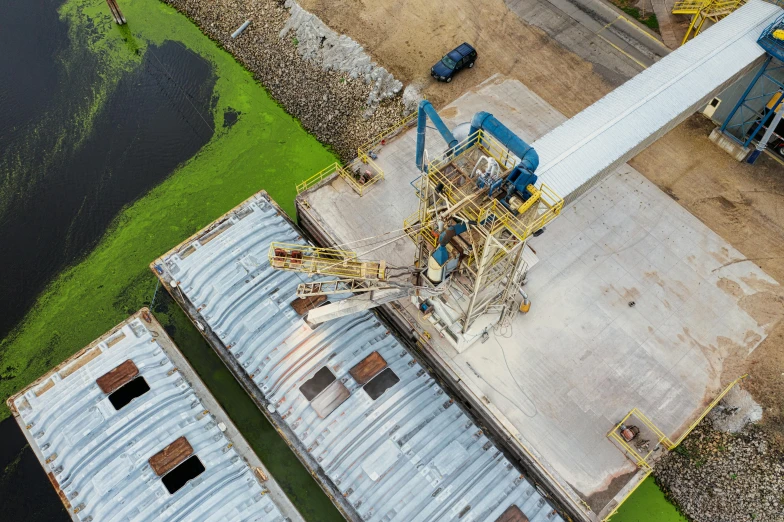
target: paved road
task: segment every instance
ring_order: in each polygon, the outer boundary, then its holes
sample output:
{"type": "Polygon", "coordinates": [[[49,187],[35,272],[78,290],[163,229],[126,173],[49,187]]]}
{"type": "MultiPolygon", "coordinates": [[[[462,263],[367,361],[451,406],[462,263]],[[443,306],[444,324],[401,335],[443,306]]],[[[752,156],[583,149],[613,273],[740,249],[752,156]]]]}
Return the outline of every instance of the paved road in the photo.
{"type": "Polygon", "coordinates": [[[659,36],[628,17],[616,8],[601,0],[505,0],[507,7],[527,23],[539,27],[566,48],[594,65],[596,72],[614,86],[620,85],[667,54],[669,50],[662,42],[659,36]]]}

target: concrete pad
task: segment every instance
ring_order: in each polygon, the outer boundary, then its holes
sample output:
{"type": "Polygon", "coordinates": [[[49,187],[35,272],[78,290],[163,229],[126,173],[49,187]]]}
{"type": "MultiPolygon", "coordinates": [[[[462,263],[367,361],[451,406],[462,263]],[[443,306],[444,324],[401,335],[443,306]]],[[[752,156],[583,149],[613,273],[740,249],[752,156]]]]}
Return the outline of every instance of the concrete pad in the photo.
{"type": "MultiPolygon", "coordinates": [[[[459,354],[428,325],[411,321],[419,331],[428,331],[432,337],[425,349],[456,378],[454,384],[479,399],[483,415],[505,428],[513,443],[536,457],[559,485],[598,514],[609,508],[607,500],[620,492],[626,482],[613,480],[637,469],[606,437],[608,430],[636,406],[674,441],[721,389],[725,361],[729,358],[744,360],[781,318],[775,317],[760,325],[746,309],[749,297],[776,282],[688,212],[631,167],[624,165],[572,204],[541,235],[528,241],[540,260],[529,272],[525,289],[532,301],[530,313],[516,316],[508,328],[494,331],[487,343],[476,343],[459,354]]],[[[387,177],[361,199],[340,181],[303,195],[311,206],[307,213],[323,223],[338,244],[401,228],[401,218],[417,209],[417,199],[409,184],[417,175],[414,165],[414,129],[382,148],[378,160],[387,177]],[[391,158],[398,158],[397,171],[391,158]]],[[[565,119],[520,82],[496,76],[471,90],[441,111],[450,128],[481,110],[491,112],[524,139],[531,142],[565,119]]],[[[370,257],[403,263],[414,258],[414,244],[404,239],[374,251],[370,257]]],[[[433,130],[427,130],[427,148],[432,158],[444,144],[433,130]]],[[[419,316],[412,304],[401,302],[410,318],[419,316]]]]}

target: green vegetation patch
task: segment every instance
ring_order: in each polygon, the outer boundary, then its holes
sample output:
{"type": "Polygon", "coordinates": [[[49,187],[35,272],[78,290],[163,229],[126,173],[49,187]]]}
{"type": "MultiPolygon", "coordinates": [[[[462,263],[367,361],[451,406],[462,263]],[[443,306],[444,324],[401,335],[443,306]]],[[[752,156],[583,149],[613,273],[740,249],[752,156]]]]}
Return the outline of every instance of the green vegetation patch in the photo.
{"type": "Polygon", "coordinates": [[[649,476],[622,505],[616,515],[611,517],[611,522],[688,522],[686,518],[680,514],[675,506],[669,502],[665,495],[658,487],[653,477],[649,476]]]}
{"type": "Polygon", "coordinates": [[[635,5],[637,2],[633,0],[611,0],[612,3],[633,18],[637,20],[647,27],[656,31],[657,33],[659,30],[659,24],[656,16],[653,11],[644,11],[635,5]]]}

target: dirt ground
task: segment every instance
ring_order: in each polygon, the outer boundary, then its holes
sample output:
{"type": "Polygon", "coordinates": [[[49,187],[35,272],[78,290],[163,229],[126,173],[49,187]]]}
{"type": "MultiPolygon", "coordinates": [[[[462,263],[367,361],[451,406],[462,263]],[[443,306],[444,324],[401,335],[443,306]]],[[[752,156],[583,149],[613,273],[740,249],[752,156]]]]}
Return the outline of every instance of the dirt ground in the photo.
{"type": "MultiPolygon", "coordinates": [[[[454,0],[447,4],[422,0],[301,0],[302,6],[321,17],[324,22],[360,42],[375,59],[404,82],[420,85],[426,97],[439,108],[496,72],[519,79],[563,114],[572,116],[610,91],[610,86],[593,71],[592,65],[566,50],[536,27],[529,26],[508,10],[502,0],[454,0]],[[429,77],[429,68],[449,49],[464,40],[478,47],[479,57],[475,67],[458,75],[451,84],[437,83],[429,77]]],[[[780,283],[784,284],[784,166],[764,155],[754,166],[738,163],[707,139],[714,125],[702,116],[694,115],[630,162],[637,169],[780,283]]],[[[725,362],[722,382],[730,382],[743,372],[751,373],[746,385],[765,410],[765,425],[784,442],[784,324],[779,323],[764,342],[748,357],[725,362]]],[[[784,307],[784,299],[780,293],[770,293],[766,302],[750,304],[763,322],[765,314],[784,307]]]]}
{"type": "Polygon", "coordinates": [[[565,115],[572,116],[610,90],[610,86],[594,73],[592,65],[566,50],[539,29],[526,24],[507,8],[502,0],[487,0],[482,2],[455,0],[447,3],[427,0],[301,0],[302,7],[316,14],[333,29],[348,35],[361,43],[372,56],[405,84],[414,83],[424,88],[423,93],[438,108],[498,72],[520,80],[565,115]],[[473,69],[462,72],[449,84],[435,82],[429,75],[430,68],[447,52],[465,40],[477,48],[479,56],[473,69]]]}

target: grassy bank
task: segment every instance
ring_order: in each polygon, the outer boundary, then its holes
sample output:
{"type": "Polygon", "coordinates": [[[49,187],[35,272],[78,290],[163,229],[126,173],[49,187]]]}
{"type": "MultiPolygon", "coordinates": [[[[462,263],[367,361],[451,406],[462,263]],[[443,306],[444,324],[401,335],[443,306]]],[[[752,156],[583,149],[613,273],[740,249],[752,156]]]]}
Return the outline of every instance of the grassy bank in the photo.
{"type": "MultiPolygon", "coordinates": [[[[86,45],[100,58],[101,72],[86,114],[77,115],[84,123],[85,139],[89,139],[90,116],[102,110],[106,95],[125,73],[139,67],[149,45],[161,45],[166,39],[180,43],[212,64],[217,79],[212,113],[201,115],[216,131],[209,143],[149,193],[121,211],[96,248],[53,280],[23,321],[0,345],[0,397],[6,398],[152,300],[157,282],[147,267],[148,263],[258,190],[265,189],[289,212],[293,211],[294,184],[335,160],[334,156],[279,107],[238,63],[202,34],[194,25],[173,9],[155,0],[126,0],[121,4],[129,25],[120,28],[112,22],[105,0],[67,0],[59,12],[69,25],[73,45],[86,45]],[[225,114],[239,114],[233,125],[224,125],[225,114]]],[[[177,342],[273,474],[309,520],[337,520],[340,516],[266,420],[178,309],[161,292],[156,298],[157,315],[172,331],[177,342]]],[[[0,420],[8,417],[9,413],[4,401],[0,410],[0,420]]],[[[65,68],[78,66],[64,62],[65,68]]]]}

